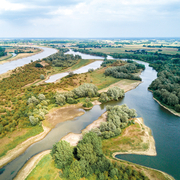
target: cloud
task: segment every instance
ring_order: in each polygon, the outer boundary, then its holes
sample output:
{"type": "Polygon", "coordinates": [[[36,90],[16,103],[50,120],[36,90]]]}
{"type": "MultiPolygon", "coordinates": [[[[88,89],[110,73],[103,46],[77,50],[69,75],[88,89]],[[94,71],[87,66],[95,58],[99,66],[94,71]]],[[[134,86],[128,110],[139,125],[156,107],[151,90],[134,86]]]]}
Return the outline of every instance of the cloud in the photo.
{"type": "Polygon", "coordinates": [[[5,32],[12,34],[20,34],[24,36],[28,36],[69,37],[81,37],[81,36],[85,37],[92,36],[96,37],[101,36],[125,36],[146,35],[147,33],[161,35],[162,33],[171,35],[171,33],[178,35],[178,30],[180,26],[178,22],[180,18],[180,0],[101,0],[33,0],[29,1],[19,0],[1,0],[0,5],[0,19],[8,25],[0,29],[0,33],[5,32]],[[7,27],[13,29],[13,32],[7,31],[7,27]],[[1,6],[2,2],[6,3],[1,6]]]}

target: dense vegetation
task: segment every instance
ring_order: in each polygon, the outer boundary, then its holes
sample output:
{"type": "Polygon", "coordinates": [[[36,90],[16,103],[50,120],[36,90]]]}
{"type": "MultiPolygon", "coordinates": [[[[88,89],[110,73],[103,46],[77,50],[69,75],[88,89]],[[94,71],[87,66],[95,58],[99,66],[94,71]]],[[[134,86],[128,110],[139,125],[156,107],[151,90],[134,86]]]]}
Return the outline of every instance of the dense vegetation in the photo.
{"type": "Polygon", "coordinates": [[[96,52],[85,49],[73,49],[73,51],[78,52],[79,52],[92,55],[98,56],[107,57],[107,54],[100,52],[96,52]]]}
{"type": "Polygon", "coordinates": [[[107,92],[102,92],[100,95],[99,100],[102,104],[103,103],[110,101],[115,100],[117,101],[120,97],[121,98],[125,95],[124,90],[119,88],[120,87],[111,87],[113,88],[109,88],[107,92]]]}
{"type": "Polygon", "coordinates": [[[0,47],[0,57],[3,56],[7,55],[7,52],[5,52],[5,48],[0,47]]]}
{"type": "Polygon", "coordinates": [[[140,80],[142,79],[138,76],[133,75],[132,73],[136,73],[139,72],[139,69],[143,69],[144,71],[145,67],[143,64],[139,64],[135,62],[131,62],[133,63],[129,63],[123,66],[121,66],[111,67],[106,69],[104,74],[107,76],[112,76],[116,78],[129,79],[136,80],[140,80]]]}
{"type": "Polygon", "coordinates": [[[107,106],[107,117],[106,122],[102,122],[99,128],[92,129],[92,131],[96,133],[99,137],[100,136],[105,139],[108,139],[112,137],[117,136],[120,134],[121,134],[122,129],[123,129],[127,126],[135,122],[133,120],[129,120],[137,116],[136,112],[134,109],[130,109],[126,106],[128,105],[124,105],[118,106],[118,105],[113,107],[111,106],[107,106]]]}
{"type": "Polygon", "coordinates": [[[52,66],[61,67],[70,67],[77,63],[78,59],[81,59],[81,56],[77,55],[73,56],[72,54],[63,54],[69,50],[66,48],[59,48],[59,52],[48,57],[43,59],[44,60],[51,64],[52,66]]]}
{"type": "Polygon", "coordinates": [[[171,65],[170,63],[168,63],[161,67],[156,64],[154,64],[155,69],[157,66],[158,68],[158,78],[152,82],[150,86],[149,85],[149,89],[153,91],[153,96],[165,105],[173,109],[178,112],[180,112],[180,65],[180,59],[175,59],[171,61],[171,65]]]}
{"type": "Polygon", "coordinates": [[[54,160],[57,167],[62,169],[62,174],[60,171],[60,178],[67,179],[78,180],[84,177],[88,179],[109,180],[120,180],[122,179],[127,180],[131,179],[132,180],[148,180],[148,177],[145,176],[143,172],[139,172],[132,168],[132,167],[121,164],[113,163],[103,155],[101,138],[97,136],[97,134],[93,132],[89,132],[84,135],[82,140],[78,144],[75,148],[71,147],[70,144],[65,141],[61,141],[55,144],[52,149],[51,154],[54,160]]]}

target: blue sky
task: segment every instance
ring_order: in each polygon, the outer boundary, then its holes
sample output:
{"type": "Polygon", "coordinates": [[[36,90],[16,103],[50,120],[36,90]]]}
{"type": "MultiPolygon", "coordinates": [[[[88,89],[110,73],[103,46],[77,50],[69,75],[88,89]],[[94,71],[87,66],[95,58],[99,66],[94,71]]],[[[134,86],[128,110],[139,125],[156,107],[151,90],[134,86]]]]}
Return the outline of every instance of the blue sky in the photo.
{"type": "Polygon", "coordinates": [[[90,37],[180,37],[180,0],[25,0],[0,0],[0,37],[72,37],[78,37],[83,38],[90,37]]]}

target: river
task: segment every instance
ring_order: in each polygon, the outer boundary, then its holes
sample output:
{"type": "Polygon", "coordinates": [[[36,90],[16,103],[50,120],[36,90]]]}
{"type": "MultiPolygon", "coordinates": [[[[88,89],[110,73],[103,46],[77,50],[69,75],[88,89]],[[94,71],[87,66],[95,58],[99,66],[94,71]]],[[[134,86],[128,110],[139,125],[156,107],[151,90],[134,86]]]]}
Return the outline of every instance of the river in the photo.
{"type": "Polygon", "coordinates": [[[102,113],[106,111],[106,105],[116,105],[127,104],[129,108],[133,108],[137,110],[138,117],[143,117],[144,122],[147,126],[151,128],[156,144],[157,156],[154,157],[141,155],[117,155],[118,158],[130,161],[135,163],[154,168],[161,170],[173,176],[175,179],[180,180],[180,175],[179,171],[180,167],[180,143],[180,118],[172,114],[168,111],[162,107],[155,101],[153,99],[152,93],[147,90],[147,89],[150,84],[157,76],[157,72],[150,67],[149,67],[148,63],[140,62],[146,65],[146,69],[142,72],[141,77],[143,82],[136,88],[126,93],[125,97],[122,100],[110,102],[105,104],[99,105],[94,106],[91,110],[89,110],[83,115],[72,120],[67,121],[59,124],[53,129],[50,132],[44,139],[32,145],[21,155],[11,162],[5,166],[0,170],[0,179],[6,179],[8,180],[13,178],[25,163],[29,159],[36,154],[47,149],[51,149],[53,144],[58,141],[64,136],[70,132],[79,133],[88,125],[98,118],[102,113]]]}
{"type": "Polygon", "coordinates": [[[0,65],[0,74],[6,73],[7,71],[12,70],[18,67],[22,66],[31,62],[31,60],[36,61],[36,60],[44,58],[48,56],[57,52],[57,50],[52,48],[42,47],[38,47],[43,50],[43,51],[37,54],[27,57],[12,61],[1,64],[0,65]]]}

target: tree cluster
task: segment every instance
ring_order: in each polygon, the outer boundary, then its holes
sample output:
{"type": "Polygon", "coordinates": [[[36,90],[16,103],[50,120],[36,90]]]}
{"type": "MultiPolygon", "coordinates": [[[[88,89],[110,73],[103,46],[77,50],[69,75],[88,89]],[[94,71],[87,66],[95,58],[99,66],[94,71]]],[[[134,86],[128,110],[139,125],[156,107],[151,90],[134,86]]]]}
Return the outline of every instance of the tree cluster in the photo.
{"type": "Polygon", "coordinates": [[[77,55],[73,56],[75,55],[69,54],[65,54],[63,53],[67,51],[67,50],[63,48],[61,48],[58,53],[51,55],[49,57],[42,59],[44,60],[56,67],[70,67],[77,63],[78,60],[81,59],[81,56],[77,55]]]}
{"type": "Polygon", "coordinates": [[[95,55],[93,56],[98,56],[107,57],[107,54],[100,52],[91,51],[86,49],[73,49],[74,52],[80,52],[86,54],[95,55]]]}
{"type": "Polygon", "coordinates": [[[55,144],[52,149],[51,154],[54,160],[57,167],[63,170],[61,174],[60,172],[60,177],[64,179],[78,180],[85,177],[89,179],[108,180],[120,180],[122,179],[127,180],[131,179],[132,180],[137,180],[139,179],[144,180],[148,180],[148,179],[143,172],[136,171],[136,170],[129,166],[126,166],[123,164],[112,163],[109,159],[107,159],[103,153],[102,148],[102,143],[101,138],[97,136],[94,132],[89,132],[84,135],[82,140],[78,144],[76,147],[72,148],[69,143],[65,141],[61,141],[55,144]]]}
{"type": "Polygon", "coordinates": [[[133,62],[134,63],[129,63],[123,66],[121,66],[111,67],[106,69],[104,74],[107,76],[111,76],[116,78],[129,79],[136,80],[140,80],[142,79],[138,76],[133,75],[132,73],[136,73],[140,70],[138,69],[145,69],[145,66],[141,64],[141,65],[137,63],[133,62]]]}
{"type": "Polygon", "coordinates": [[[103,103],[110,101],[115,100],[117,101],[120,97],[121,99],[125,94],[123,89],[119,89],[121,88],[114,86],[116,87],[109,88],[107,92],[102,92],[100,95],[99,100],[102,104],[103,103]]]}

